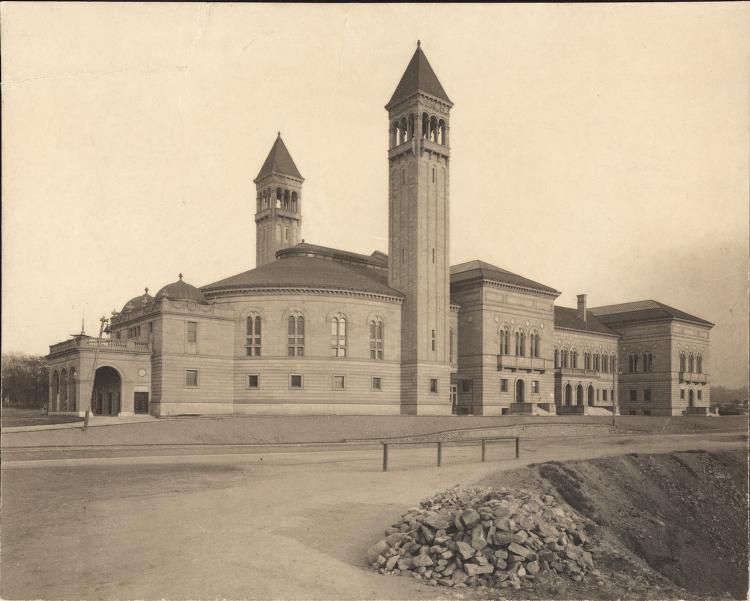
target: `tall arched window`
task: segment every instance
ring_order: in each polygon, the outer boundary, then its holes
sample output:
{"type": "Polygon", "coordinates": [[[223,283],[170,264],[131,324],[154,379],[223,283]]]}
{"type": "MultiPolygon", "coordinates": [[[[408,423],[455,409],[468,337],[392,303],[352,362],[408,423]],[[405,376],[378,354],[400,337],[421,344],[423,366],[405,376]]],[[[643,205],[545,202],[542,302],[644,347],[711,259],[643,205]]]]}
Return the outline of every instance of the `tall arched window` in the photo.
{"type": "Polygon", "coordinates": [[[558,349],[554,349],[554,367],[557,368],[561,367],[560,360],[560,354],[558,349]]]}
{"type": "Polygon", "coordinates": [[[601,358],[602,366],[602,370],[605,374],[609,372],[609,359],[607,355],[602,353],[601,358]]]}
{"type": "Polygon", "coordinates": [[[516,355],[521,356],[525,356],[525,334],[522,329],[515,333],[516,355]]]}
{"type": "Polygon", "coordinates": [[[577,350],[573,349],[571,352],[571,368],[577,368],[578,366],[577,359],[578,355],[577,350]]]}
{"type": "Polygon", "coordinates": [[[693,373],[694,371],[694,357],[693,353],[690,353],[688,357],[688,372],[693,373]]]}
{"type": "Polygon", "coordinates": [[[297,212],[298,200],[298,196],[297,192],[292,192],[291,197],[291,211],[293,212],[297,212]]]}
{"type": "Polygon", "coordinates": [[[697,373],[702,373],[702,368],[703,370],[702,363],[702,355],[698,353],[696,360],[696,369],[697,373]]]}
{"type": "Polygon", "coordinates": [[[615,373],[616,371],[616,359],[614,355],[611,355],[610,358],[610,366],[612,373],[615,373]]]}
{"type": "Polygon", "coordinates": [[[77,371],[75,367],[71,367],[69,374],[69,386],[68,403],[70,411],[76,411],[76,404],[77,396],[76,391],[77,375],[77,371]]]}
{"type": "Polygon", "coordinates": [[[252,314],[246,317],[246,341],[245,346],[247,356],[261,356],[261,317],[256,314],[252,314]]]}
{"type": "Polygon", "coordinates": [[[384,359],[383,332],[383,323],[380,318],[376,318],[370,321],[370,358],[380,360],[384,359]]]}
{"type": "Polygon", "coordinates": [[[502,327],[499,332],[500,348],[500,355],[508,355],[510,347],[510,333],[508,327],[502,327]]]}
{"type": "Polygon", "coordinates": [[[685,372],[686,370],[686,356],[685,352],[680,352],[679,359],[680,368],[679,371],[681,372],[685,372]]]}
{"type": "Polygon", "coordinates": [[[304,316],[297,314],[288,316],[288,356],[304,356],[304,342],[305,329],[304,316]]]}
{"type": "Polygon", "coordinates": [[[333,356],[338,357],[346,357],[346,317],[341,316],[331,318],[331,347],[333,356]]]}
{"type": "Polygon", "coordinates": [[[629,356],[629,372],[634,373],[638,372],[638,363],[639,357],[637,353],[631,353],[629,356]]]}
{"type": "Polygon", "coordinates": [[[567,384],[565,388],[565,400],[564,398],[565,405],[569,406],[572,405],[572,388],[570,384],[567,384]]]}
{"type": "Polygon", "coordinates": [[[283,209],[285,210],[289,210],[290,208],[290,191],[287,189],[285,189],[283,195],[283,209]]]}
{"type": "Polygon", "coordinates": [[[562,354],[562,367],[564,368],[568,368],[569,366],[569,354],[567,349],[563,349],[562,354]]]}
{"type": "Polygon", "coordinates": [[[533,331],[530,335],[529,339],[530,347],[530,353],[531,357],[538,358],[540,355],[540,337],[537,331],[533,331]]]}
{"type": "Polygon", "coordinates": [[[589,370],[591,369],[591,353],[587,351],[585,352],[584,353],[584,369],[589,370]]]}

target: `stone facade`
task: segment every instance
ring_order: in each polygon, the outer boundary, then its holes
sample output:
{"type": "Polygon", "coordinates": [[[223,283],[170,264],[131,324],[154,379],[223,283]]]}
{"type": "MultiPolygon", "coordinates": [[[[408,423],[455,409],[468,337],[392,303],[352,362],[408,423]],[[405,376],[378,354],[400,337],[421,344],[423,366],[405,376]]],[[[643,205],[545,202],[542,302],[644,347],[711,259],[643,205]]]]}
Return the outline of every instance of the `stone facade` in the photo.
{"type": "Polygon", "coordinates": [[[658,414],[704,413],[709,404],[709,322],[651,300],[587,309],[582,295],[576,309],[554,306],[559,291],[479,260],[450,267],[450,112],[452,104],[419,46],[388,104],[388,169],[389,253],[362,254],[307,244],[301,238],[303,179],[279,134],[255,181],[256,268],[198,288],[180,278],[150,297],[148,290],[113,313],[100,337],[79,335],[50,347],[50,413],[125,415],[240,414],[480,415],[586,413],[620,407],[623,413],[658,414]]]}

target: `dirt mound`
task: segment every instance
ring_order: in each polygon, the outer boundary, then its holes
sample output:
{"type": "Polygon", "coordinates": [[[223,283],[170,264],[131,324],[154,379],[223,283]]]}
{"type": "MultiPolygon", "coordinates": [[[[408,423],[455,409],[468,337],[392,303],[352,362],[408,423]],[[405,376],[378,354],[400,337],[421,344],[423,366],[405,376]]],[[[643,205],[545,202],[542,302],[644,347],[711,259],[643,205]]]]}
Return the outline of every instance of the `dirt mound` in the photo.
{"type": "Polygon", "coordinates": [[[487,586],[520,589],[523,583],[535,580],[539,574],[564,574],[579,583],[586,572],[593,568],[593,556],[583,547],[588,539],[581,518],[562,509],[551,495],[540,496],[525,490],[474,488],[452,488],[426,500],[402,516],[401,520],[386,530],[386,537],[368,550],[368,558],[373,568],[383,573],[403,573],[447,587],[487,586]]]}
{"type": "MultiPolygon", "coordinates": [[[[695,451],[658,455],[637,454],[585,461],[547,463],[486,479],[483,484],[523,485],[558,496],[572,508],[596,524],[591,549],[596,566],[603,574],[598,587],[587,593],[578,588],[567,593],[572,597],[609,598],[618,596],[618,575],[640,584],[627,592],[636,597],[639,585],[647,598],[681,597],[746,599],[748,591],[748,527],[747,450],[715,453],[695,451]]],[[[559,593],[552,593],[551,597],[560,598],[559,593]]]]}

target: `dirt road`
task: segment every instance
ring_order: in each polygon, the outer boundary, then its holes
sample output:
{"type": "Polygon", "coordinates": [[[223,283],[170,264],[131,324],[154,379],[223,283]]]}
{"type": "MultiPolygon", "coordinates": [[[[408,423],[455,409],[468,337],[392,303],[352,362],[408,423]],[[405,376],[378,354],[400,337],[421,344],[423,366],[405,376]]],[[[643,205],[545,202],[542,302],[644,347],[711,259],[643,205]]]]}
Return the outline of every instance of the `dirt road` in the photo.
{"type": "Polygon", "coordinates": [[[690,449],[720,450],[745,447],[748,439],[740,433],[589,437],[526,441],[519,461],[509,448],[492,447],[486,463],[477,463],[477,447],[447,448],[441,469],[434,467],[435,448],[401,448],[391,453],[392,472],[381,473],[379,448],[367,447],[345,452],[310,448],[288,452],[251,452],[202,455],[181,453],[159,454],[147,449],[132,456],[91,457],[71,450],[65,459],[55,459],[26,450],[4,451],[2,505],[2,597],[8,599],[51,598],[310,598],[435,598],[455,596],[459,591],[440,591],[407,578],[381,576],[365,569],[364,550],[382,534],[383,528],[424,497],[453,484],[471,484],[492,473],[535,462],[690,449]]]}

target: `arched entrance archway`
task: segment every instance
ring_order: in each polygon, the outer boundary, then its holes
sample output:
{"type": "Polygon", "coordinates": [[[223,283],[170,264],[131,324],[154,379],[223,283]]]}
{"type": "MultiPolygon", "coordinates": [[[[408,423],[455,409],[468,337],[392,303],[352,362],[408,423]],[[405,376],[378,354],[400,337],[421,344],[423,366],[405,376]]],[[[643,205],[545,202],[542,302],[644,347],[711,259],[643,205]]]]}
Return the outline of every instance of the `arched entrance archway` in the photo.
{"type": "Polygon", "coordinates": [[[94,384],[92,404],[92,412],[96,415],[118,415],[120,410],[122,382],[119,372],[113,368],[108,366],[104,366],[97,369],[94,384]]]}
{"type": "Polygon", "coordinates": [[[524,381],[519,379],[516,383],[516,396],[515,403],[524,403],[524,398],[525,386],[524,381]]]}
{"type": "Polygon", "coordinates": [[[565,388],[565,405],[567,406],[571,406],[572,404],[572,388],[570,384],[567,384],[565,388]]]}
{"type": "Polygon", "coordinates": [[[578,406],[582,406],[583,404],[583,395],[584,397],[583,389],[582,385],[579,384],[576,389],[576,402],[578,406]]]}
{"type": "Polygon", "coordinates": [[[694,407],[694,392],[691,388],[688,393],[688,403],[689,407],[694,407]]]}
{"type": "Polygon", "coordinates": [[[588,397],[587,399],[589,407],[594,405],[595,391],[595,390],[592,384],[588,388],[588,397]]]}

